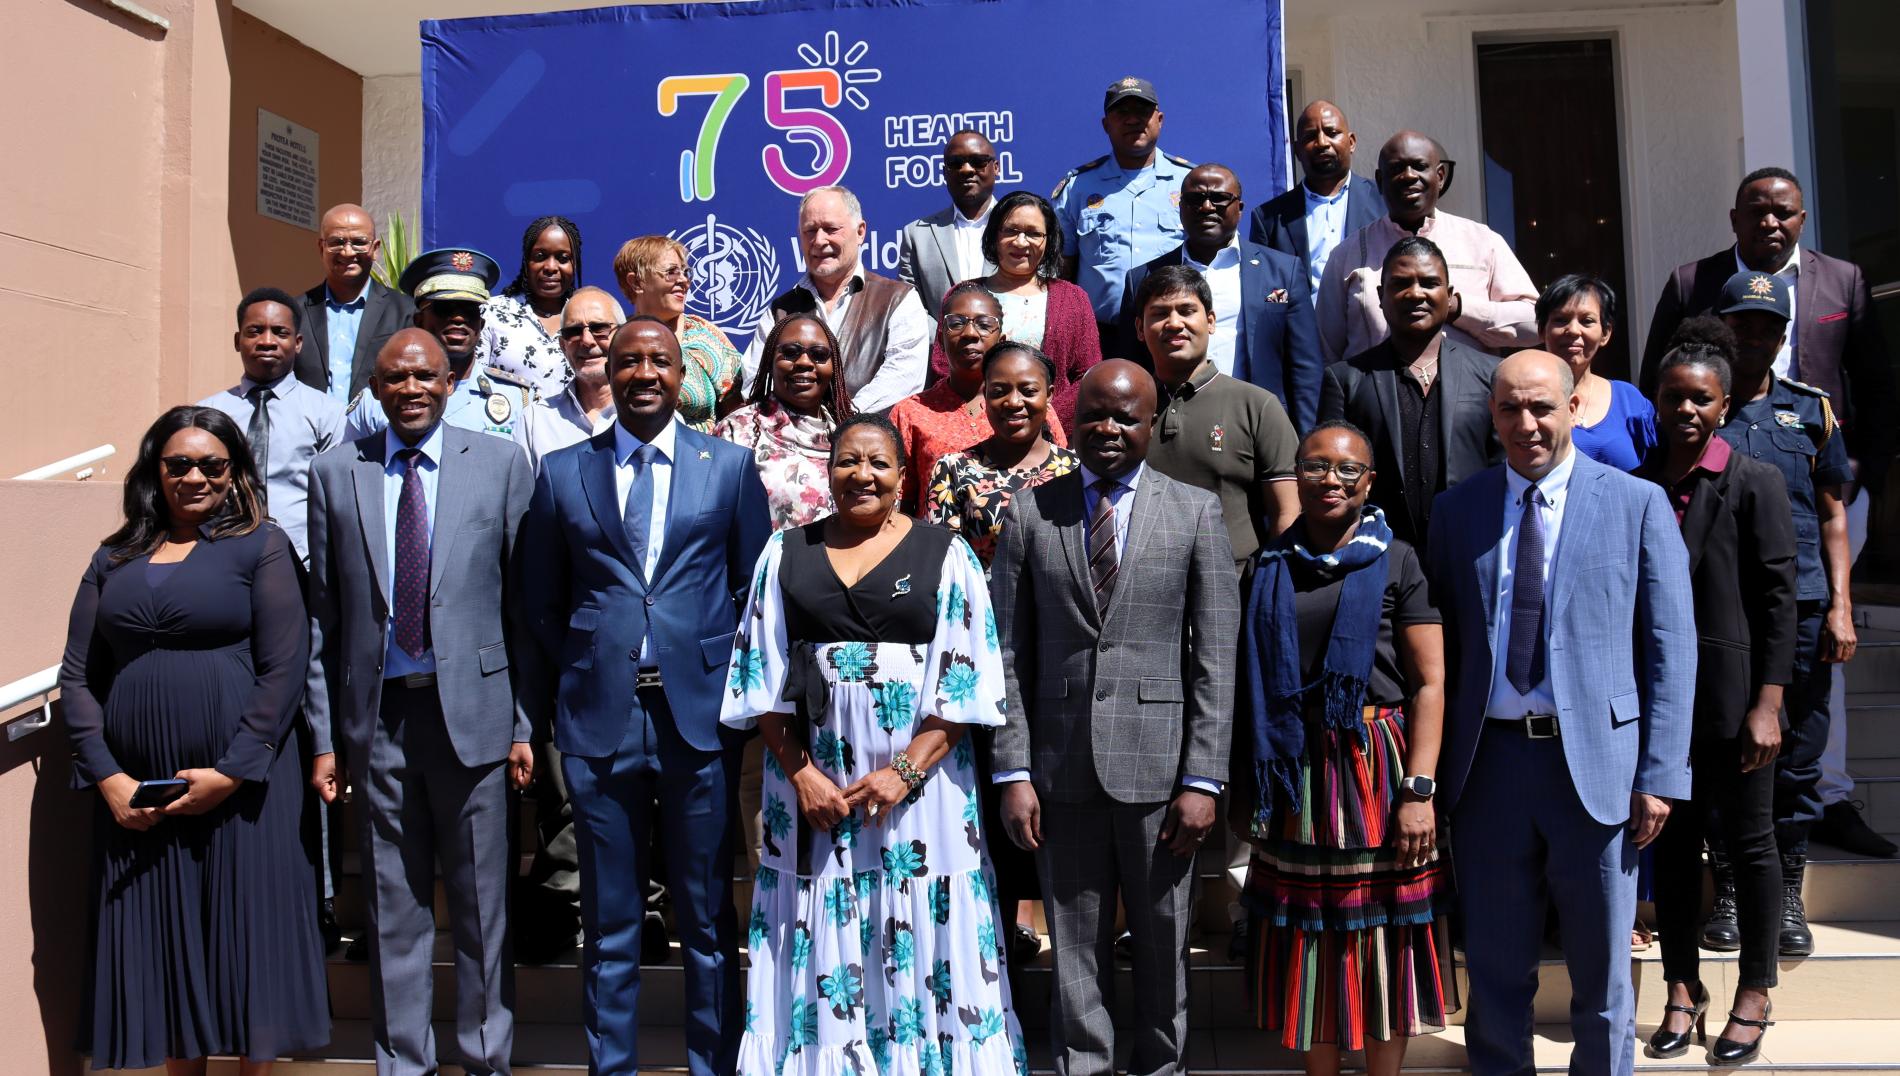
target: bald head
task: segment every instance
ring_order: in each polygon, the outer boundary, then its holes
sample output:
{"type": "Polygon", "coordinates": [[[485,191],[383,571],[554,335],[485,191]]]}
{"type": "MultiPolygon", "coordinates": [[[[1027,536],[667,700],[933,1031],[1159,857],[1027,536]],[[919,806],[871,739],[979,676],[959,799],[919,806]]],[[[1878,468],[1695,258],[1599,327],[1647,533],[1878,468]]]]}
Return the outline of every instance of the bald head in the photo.
{"type": "Polygon", "coordinates": [[[423,329],[411,327],[400,330],[390,337],[377,354],[370,385],[388,420],[390,428],[405,445],[416,445],[439,421],[454,383],[448,356],[435,336],[423,329]]]}
{"type": "Polygon", "coordinates": [[[1491,406],[1494,425],[1512,469],[1532,481],[1539,480],[1571,453],[1571,433],[1579,403],[1574,393],[1575,381],[1569,365],[1553,353],[1537,350],[1516,352],[1501,362],[1494,373],[1491,406]]]}
{"type": "Polygon", "coordinates": [[[1389,215],[1395,223],[1414,231],[1434,212],[1445,178],[1442,153],[1434,139],[1417,131],[1401,130],[1388,139],[1379,152],[1378,183],[1389,215]]]}
{"type": "Polygon", "coordinates": [[[386,362],[396,362],[407,356],[417,356],[427,361],[439,363],[444,370],[448,370],[448,357],[439,340],[431,333],[416,327],[407,327],[396,332],[387,340],[376,356],[376,367],[379,371],[386,362]]]}
{"type": "Polygon", "coordinates": [[[1304,170],[1306,185],[1321,194],[1331,196],[1350,176],[1351,163],[1356,146],[1356,135],[1352,132],[1342,111],[1332,102],[1320,98],[1309,104],[1296,120],[1293,149],[1304,170]]]}
{"type": "Polygon", "coordinates": [[[1075,415],[1075,447],[1084,465],[1097,476],[1118,478],[1134,470],[1146,458],[1157,402],[1156,386],[1148,373],[1132,362],[1120,359],[1105,361],[1087,371],[1078,387],[1075,415]]]}
{"type": "Polygon", "coordinates": [[[335,296],[344,301],[353,301],[369,283],[371,267],[380,250],[373,220],[365,208],[353,203],[343,203],[330,208],[321,218],[318,233],[318,249],[324,265],[326,283],[335,296]]]}

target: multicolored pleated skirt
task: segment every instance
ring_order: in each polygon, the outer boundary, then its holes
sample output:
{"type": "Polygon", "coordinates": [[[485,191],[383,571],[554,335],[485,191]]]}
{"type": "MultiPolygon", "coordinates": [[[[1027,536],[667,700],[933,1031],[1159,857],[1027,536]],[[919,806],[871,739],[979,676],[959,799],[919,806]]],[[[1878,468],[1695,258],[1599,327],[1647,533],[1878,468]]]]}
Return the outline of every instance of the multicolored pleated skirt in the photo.
{"type": "Polygon", "coordinates": [[[1270,836],[1256,842],[1242,898],[1251,914],[1248,978],[1257,1026],[1280,1030],[1283,1045],[1301,1052],[1322,1043],[1360,1051],[1368,1038],[1384,1041],[1443,1030],[1449,995],[1456,1006],[1448,937],[1442,919],[1452,903],[1450,865],[1437,857],[1415,868],[1401,868],[1388,841],[1406,757],[1405,719],[1401,709],[1366,706],[1364,746],[1353,733],[1327,730],[1309,716],[1306,761],[1295,811],[1282,792],[1273,812],[1270,836]]]}

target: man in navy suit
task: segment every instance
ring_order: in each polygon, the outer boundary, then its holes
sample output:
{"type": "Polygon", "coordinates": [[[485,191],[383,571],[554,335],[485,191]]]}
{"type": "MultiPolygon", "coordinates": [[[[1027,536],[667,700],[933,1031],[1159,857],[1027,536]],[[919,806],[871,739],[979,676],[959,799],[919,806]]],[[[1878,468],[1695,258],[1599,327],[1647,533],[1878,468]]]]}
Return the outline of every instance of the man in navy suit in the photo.
{"type": "Polygon", "coordinates": [[[1381,217],[1386,208],[1373,181],[1350,171],[1356,138],[1341,110],[1333,103],[1322,99],[1310,103],[1297,119],[1293,149],[1303,168],[1304,181],[1254,210],[1248,237],[1254,242],[1298,258],[1307,268],[1308,292],[1316,303],[1320,279],[1331,252],[1348,236],[1381,217]]]}
{"type": "Polygon", "coordinates": [[[612,429],[545,457],[522,529],[517,570],[524,607],[524,703],[539,726],[549,720],[569,785],[579,840],[584,947],[583,1004],[593,1072],[636,1072],[639,955],[655,800],[667,805],[658,822],[685,969],[685,1035],[690,1073],[707,1076],[732,1072],[743,1018],[730,878],[739,753],[717,720],[730,650],[751,571],[771,530],[766,499],[750,451],[692,430],[674,419],[682,371],[678,340],[663,322],[641,315],[622,325],[611,340],[608,363],[618,419],[612,429]]]}
{"type": "Polygon", "coordinates": [[[1508,464],[1483,471],[1439,495],[1431,519],[1428,571],[1444,621],[1449,690],[1438,770],[1441,816],[1451,819],[1469,972],[1468,1065],[1478,1075],[1532,1073],[1533,1001],[1547,899],[1557,905],[1572,993],[1573,1072],[1625,1076],[1634,1070],[1634,994],[1630,977],[1629,926],[1635,916],[1638,851],[1658,836],[1672,801],[1691,796],[1689,756],[1697,648],[1687,552],[1663,488],[1591,460],[1573,448],[1570,433],[1579,404],[1568,366],[1549,352],[1522,351],[1504,360],[1495,372],[1490,407],[1508,464]]]}
{"type": "Polygon", "coordinates": [[[1298,432],[1314,425],[1319,402],[1323,366],[1305,272],[1297,259],[1240,238],[1237,232],[1244,207],[1240,182],[1228,166],[1206,163],[1190,171],[1181,185],[1180,214],[1186,236],[1184,244],[1127,273],[1119,322],[1120,355],[1154,372],[1147,347],[1137,338],[1135,298],[1148,274],[1165,265],[1186,265],[1200,272],[1213,294],[1215,322],[1206,354],[1220,372],[1266,389],[1279,399],[1298,432]]]}

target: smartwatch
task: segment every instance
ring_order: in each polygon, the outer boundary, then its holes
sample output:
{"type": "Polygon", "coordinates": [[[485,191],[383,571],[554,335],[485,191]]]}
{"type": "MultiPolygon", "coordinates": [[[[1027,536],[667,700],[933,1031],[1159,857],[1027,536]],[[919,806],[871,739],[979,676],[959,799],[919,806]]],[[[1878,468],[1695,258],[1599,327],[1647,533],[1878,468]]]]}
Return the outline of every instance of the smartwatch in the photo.
{"type": "Polygon", "coordinates": [[[1412,775],[1404,778],[1400,783],[1400,788],[1421,799],[1428,800],[1435,794],[1436,784],[1435,780],[1431,777],[1419,775],[1412,775]]]}

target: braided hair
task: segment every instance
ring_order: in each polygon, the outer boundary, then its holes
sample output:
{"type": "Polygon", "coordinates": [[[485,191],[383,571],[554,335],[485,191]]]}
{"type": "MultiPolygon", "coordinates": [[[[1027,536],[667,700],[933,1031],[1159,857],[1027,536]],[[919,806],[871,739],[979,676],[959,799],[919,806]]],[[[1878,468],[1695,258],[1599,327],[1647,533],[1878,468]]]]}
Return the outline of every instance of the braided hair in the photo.
{"type": "Polygon", "coordinates": [[[579,286],[582,262],[582,238],[578,227],[568,218],[556,214],[537,218],[529,224],[523,236],[521,256],[516,277],[501,292],[505,295],[526,295],[531,293],[530,260],[534,247],[542,233],[551,227],[557,227],[567,235],[572,248],[573,273],[562,296],[563,304],[579,286]]]}
{"type": "Polygon", "coordinates": [[[1707,314],[1687,319],[1680,323],[1668,341],[1668,350],[1658,366],[1657,383],[1670,370],[1680,366],[1711,370],[1716,375],[1724,394],[1732,393],[1733,365],[1736,359],[1737,345],[1733,331],[1718,317],[1707,314]]]}
{"type": "Polygon", "coordinates": [[[752,405],[762,405],[772,397],[772,379],[779,343],[787,328],[797,322],[806,321],[818,325],[833,356],[828,401],[834,423],[841,423],[855,414],[842,370],[843,357],[833,331],[823,319],[810,312],[791,313],[775,324],[765,338],[762,348],[759,370],[747,399],[752,405]]]}

